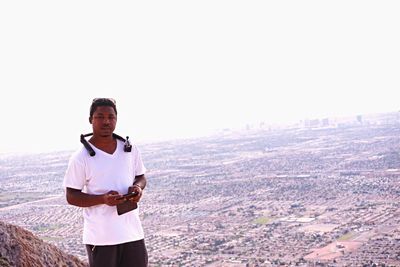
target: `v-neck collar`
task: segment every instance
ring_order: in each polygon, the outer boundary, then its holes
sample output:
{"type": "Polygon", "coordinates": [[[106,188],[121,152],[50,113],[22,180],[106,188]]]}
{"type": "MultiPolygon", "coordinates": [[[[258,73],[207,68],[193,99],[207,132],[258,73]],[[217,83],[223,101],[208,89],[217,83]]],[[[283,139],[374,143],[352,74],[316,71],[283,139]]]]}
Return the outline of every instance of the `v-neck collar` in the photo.
{"type": "Polygon", "coordinates": [[[116,141],[116,148],[113,153],[109,153],[98,148],[94,145],[90,143],[91,146],[95,149],[96,153],[99,152],[105,155],[110,156],[114,156],[118,150],[119,148],[119,143],[117,139],[116,141]]]}

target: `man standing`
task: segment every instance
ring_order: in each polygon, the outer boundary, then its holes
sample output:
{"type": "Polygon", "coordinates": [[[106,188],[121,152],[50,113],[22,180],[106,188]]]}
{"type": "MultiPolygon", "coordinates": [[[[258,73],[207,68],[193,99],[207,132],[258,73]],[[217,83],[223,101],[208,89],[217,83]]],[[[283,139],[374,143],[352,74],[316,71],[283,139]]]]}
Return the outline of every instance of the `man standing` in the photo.
{"type": "Polygon", "coordinates": [[[134,144],[128,151],[122,139],[113,133],[115,129],[117,120],[117,112],[115,100],[110,98],[95,98],[91,104],[89,121],[92,125],[93,135],[88,142],[84,139],[87,147],[83,146],[71,156],[64,179],[63,185],[66,189],[66,199],[69,204],[83,208],[84,225],[83,230],[83,242],[86,246],[90,267],[110,267],[147,266],[148,262],[147,252],[144,241],[144,234],[139,216],[138,209],[134,209],[136,204],[140,199],[146,185],[145,170],[140,153],[134,144]],[[131,206],[128,210],[117,212],[121,206],[131,206]],[[123,195],[134,191],[134,196],[127,199],[123,195]],[[93,154],[89,155],[88,148],[92,150],[93,154]]]}

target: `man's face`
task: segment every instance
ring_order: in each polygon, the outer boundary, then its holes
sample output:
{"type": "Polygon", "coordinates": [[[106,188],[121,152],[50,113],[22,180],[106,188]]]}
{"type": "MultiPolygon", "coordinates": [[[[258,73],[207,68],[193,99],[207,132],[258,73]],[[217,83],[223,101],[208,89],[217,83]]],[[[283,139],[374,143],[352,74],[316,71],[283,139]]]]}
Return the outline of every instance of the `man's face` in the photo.
{"type": "Polygon", "coordinates": [[[117,120],[117,116],[113,108],[109,106],[100,106],[96,108],[95,112],[94,112],[90,122],[91,122],[93,130],[93,133],[102,137],[106,137],[112,135],[112,134],[115,129],[117,120]]]}

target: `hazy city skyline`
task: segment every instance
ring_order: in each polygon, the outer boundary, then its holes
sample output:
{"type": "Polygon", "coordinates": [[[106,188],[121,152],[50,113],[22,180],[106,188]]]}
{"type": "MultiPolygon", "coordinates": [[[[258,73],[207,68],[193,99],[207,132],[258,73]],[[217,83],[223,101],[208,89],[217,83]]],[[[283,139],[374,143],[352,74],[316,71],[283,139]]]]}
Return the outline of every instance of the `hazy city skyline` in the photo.
{"type": "MultiPolygon", "coordinates": [[[[274,129],[270,131],[250,131],[246,134],[228,133],[222,136],[141,145],[143,159],[146,164],[148,183],[139,210],[142,219],[149,255],[149,266],[229,266],[233,267],[258,266],[400,266],[400,122],[397,112],[378,116],[362,117],[363,124],[356,121],[336,127],[274,129]]],[[[0,216],[2,221],[23,227],[44,240],[56,245],[66,252],[87,260],[86,250],[82,242],[82,209],[67,204],[62,186],[62,181],[70,153],[64,152],[0,156],[0,216]]],[[[13,241],[14,251],[23,251],[26,247],[13,241]]]]}
{"type": "Polygon", "coordinates": [[[93,97],[114,97],[117,101],[119,119],[116,131],[122,135],[131,135],[137,142],[207,135],[219,129],[243,126],[247,123],[283,123],[307,119],[395,111],[400,110],[396,96],[399,86],[400,37],[396,34],[400,20],[398,13],[400,5],[397,1],[338,1],[332,2],[306,1],[272,2],[208,1],[194,2],[180,1],[133,3],[84,2],[15,1],[0,3],[0,31],[2,38],[0,45],[0,83],[2,103],[0,110],[3,117],[3,132],[0,144],[0,153],[12,151],[42,151],[72,149],[79,146],[79,134],[91,131],[87,112],[93,97]]]}

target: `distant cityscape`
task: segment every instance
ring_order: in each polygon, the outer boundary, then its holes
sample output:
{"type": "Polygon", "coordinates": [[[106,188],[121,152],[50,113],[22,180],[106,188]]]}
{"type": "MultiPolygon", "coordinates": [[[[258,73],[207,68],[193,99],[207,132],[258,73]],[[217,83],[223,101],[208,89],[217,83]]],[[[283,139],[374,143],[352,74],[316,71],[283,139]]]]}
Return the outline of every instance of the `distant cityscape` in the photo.
{"type": "MultiPolygon", "coordinates": [[[[148,144],[139,147],[148,171],[148,184],[140,206],[140,212],[146,236],[150,266],[226,266],[230,267],[249,266],[400,266],[400,111],[391,113],[360,115],[352,117],[305,120],[291,126],[249,125],[242,131],[226,129],[216,136],[148,144]]],[[[82,210],[67,204],[63,194],[62,181],[72,150],[55,153],[0,156],[0,220],[24,227],[43,239],[86,261],[86,252],[82,243],[82,210]]]]}

